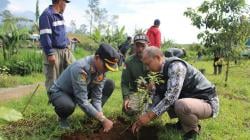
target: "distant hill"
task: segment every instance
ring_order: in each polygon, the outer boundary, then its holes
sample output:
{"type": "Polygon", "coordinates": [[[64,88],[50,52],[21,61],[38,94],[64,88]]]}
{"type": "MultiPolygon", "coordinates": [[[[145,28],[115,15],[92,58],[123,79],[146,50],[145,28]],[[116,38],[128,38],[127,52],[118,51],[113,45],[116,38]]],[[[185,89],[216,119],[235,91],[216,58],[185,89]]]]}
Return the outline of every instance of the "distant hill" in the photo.
{"type": "MultiPolygon", "coordinates": [[[[27,19],[35,21],[35,13],[31,11],[17,12],[12,12],[11,10],[11,13],[15,16],[27,18],[27,19]]],[[[66,26],[66,32],[71,32],[72,30],[72,28],[68,26],[66,26]]],[[[0,24],[2,21],[1,16],[0,18],[0,24]]],[[[32,26],[32,23],[29,23],[31,24],[26,26],[32,26]]]]}
{"type": "Polygon", "coordinates": [[[31,20],[35,21],[35,13],[31,11],[26,11],[22,12],[15,12],[11,13],[15,16],[22,17],[24,17],[31,20]]]}

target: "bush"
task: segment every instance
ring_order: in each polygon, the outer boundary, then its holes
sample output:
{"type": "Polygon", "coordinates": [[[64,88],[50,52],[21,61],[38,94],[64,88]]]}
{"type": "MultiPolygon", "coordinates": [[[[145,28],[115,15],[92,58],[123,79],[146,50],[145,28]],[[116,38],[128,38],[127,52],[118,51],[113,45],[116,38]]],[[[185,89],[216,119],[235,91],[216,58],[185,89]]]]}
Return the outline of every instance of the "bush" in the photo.
{"type": "Polygon", "coordinates": [[[8,87],[16,83],[16,80],[12,78],[9,78],[9,70],[7,66],[0,66],[0,87],[8,87]]]}
{"type": "Polygon", "coordinates": [[[21,75],[22,76],[30,74],[33,72],[42,72],[43,68],[43,64],[42,53],[37,49],[20,49],[20,52],[17,54],[11,57],[11,59],[7,61],[1,62],[1,64],[6,65],[9,70],[9,74],[17,75],[21,75]]]}

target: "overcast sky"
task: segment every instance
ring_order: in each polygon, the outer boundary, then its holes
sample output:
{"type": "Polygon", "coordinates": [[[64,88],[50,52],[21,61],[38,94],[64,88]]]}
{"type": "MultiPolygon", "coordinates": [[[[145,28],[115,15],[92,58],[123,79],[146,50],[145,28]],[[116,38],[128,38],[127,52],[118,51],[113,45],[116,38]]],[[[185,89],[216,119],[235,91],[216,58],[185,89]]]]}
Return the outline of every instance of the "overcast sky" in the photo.
{"type": "MultiPolygon", "coordinates": [[[[162,39],[170,39],[177,43],[181,43],[182,44],[198,42],[196,36],[199,30],[192,26],[190,20],[186,17],[182,15],[188,6],[194,8],[200,5],[204,0],[100,0],[100,7],[107,9],[109,15],[119,15],[118,24],[120,27],[124,25],[128,34],[129,35],[133,35],[135,28],[139,28],[146,29],[150,27],[153,23],[154,19],[158,18],[161,22],[160,29],[162,33],[162,39]]],[[[88,0],[72,0],[67,6],[64,14],[66,25],[69,26],[71,20],[75,20],[78,27],[82,24],[88,25],[85,16],[85,11],[87,8],[88,0]]],[[[8,10],[19,13],[30,11],[35,12],[35,6],[36,0],[9,0],[8,10]]],[[[39,0],[40,15],[43,10],[51,4],[51,0],[39,0]]],[[[2,2],[7,0],[0,0],[0,5],[2,2]]]]}

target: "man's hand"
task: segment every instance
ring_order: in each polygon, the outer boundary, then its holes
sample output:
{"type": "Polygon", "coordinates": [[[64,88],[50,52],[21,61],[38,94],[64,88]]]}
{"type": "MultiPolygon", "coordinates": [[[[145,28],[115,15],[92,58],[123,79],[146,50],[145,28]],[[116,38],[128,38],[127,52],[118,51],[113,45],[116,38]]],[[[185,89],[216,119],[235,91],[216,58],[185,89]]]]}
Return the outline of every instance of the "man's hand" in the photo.
{"type": "Polygon", "coordinates": [[[110,120],[106,118],[102,123],[104,130],[104,132],[107,132],[112,129],[113,125],[113,122],[110,120]]]}
{"type": "Polygon", "coordinates": [[[50,64],[55,64],[56,59],[55,55],[49,55],[48,58],[47,58],[50,64]]]}
{"type": "Polygon", "coordinates": [[[132,126],[132,131],[134,134],[137,133],[142,126],[147,124],[148,123],[153,119],[156,117],[156,113],[155,115],[153,112],[149,112],[145,114],[144,114],[141,116],[139,118],[132,126]]]}
{"type": "Polygon", "coordinates": [[[104,130],[104,132],[108,132],[113,126],[113,122],[105,117],[103,114],[103,112],[98,112],[95,117],[102,123],[104,130]]]}
{"type": "Polygon", "coordinates": [[[129,110],[129,105],[128,107],[129,101],[129,99],[127,99],[123,101],[123,106],[126,112],[127,111],[129,110]]]}
{"type": "Polygon", "coordinates": [[[150,91],[151,91],[155,90],[156,86],[155,88],[155,83],[151,82],[147,85],[147,89],[150,91]]]}
{"type": "Polygon", "coordinates": [[[126,112],[127,110],[128,112],[129,107],[128,104],[129,106],[129,99],[126,99],[125,101],[124,99],[123,106],[126,112]]]}

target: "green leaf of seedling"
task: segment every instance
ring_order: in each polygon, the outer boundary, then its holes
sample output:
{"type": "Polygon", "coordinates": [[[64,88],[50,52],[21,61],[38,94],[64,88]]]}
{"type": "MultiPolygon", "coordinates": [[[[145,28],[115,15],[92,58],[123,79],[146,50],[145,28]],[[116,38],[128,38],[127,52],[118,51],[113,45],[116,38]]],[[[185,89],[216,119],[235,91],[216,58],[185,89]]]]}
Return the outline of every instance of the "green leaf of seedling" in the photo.
{"type": "Polygon", "coordinates": [[[149,99],[148,102],[150,104],[154,103],[153,102],[152,99],[149,99]]]}
{"type": "Polygon", "coordinates": [[[17,121],[23,118],[23,115],[19,112],[13,109],[4,107],[0,107],[0,120],[4,120],[9,122],[13,121],[17,121]]]}

